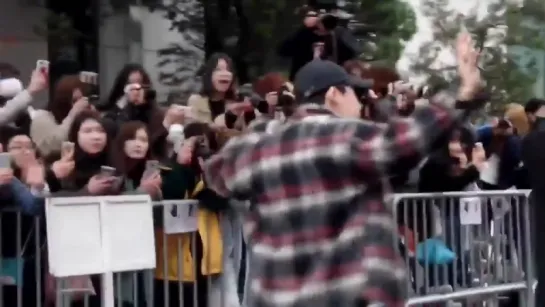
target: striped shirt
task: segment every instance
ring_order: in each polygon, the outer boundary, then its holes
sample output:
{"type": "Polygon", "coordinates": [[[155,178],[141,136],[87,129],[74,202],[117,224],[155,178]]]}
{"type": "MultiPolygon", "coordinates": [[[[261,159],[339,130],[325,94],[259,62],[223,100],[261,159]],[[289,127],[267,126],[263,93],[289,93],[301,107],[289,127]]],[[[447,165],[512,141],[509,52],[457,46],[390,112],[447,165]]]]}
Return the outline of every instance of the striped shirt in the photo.
{"type": "Polygon", "coordinates": [[[403,262],[399,256],[395,234],[397,227],[390,207],[385,199],[389,193],[383,179],[392,173],[414,167],[461,117],[459,113],[446,104],[455,102],[448,95],[434,96],[429,106],[418,109],[411,118],[390,118],[388,124],[380,124],[354,119],[343,119],[330,116],[311,116],[303,120],[280,125],[278,121],[258,122],[250,126],[248,133],[229,141],[220,152],[209,159],[203,167],[208,187],[220,195],[250,202],[233,202],[245,217],[245,231],[252,243],[252,277],[250,281],[249,307],[290,306],[319,307],[404,306],[407,297],[406,274],[403,262]]]}

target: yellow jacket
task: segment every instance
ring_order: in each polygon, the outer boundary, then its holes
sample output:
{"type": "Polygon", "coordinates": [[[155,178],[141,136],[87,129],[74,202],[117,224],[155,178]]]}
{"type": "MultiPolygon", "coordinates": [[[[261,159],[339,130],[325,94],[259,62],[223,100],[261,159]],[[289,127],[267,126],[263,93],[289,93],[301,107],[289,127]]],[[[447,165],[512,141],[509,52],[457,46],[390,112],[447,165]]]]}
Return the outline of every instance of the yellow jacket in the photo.
{"type": "MultiPolygon", "coordinates": [[[[192,233],[177,234],[165,235],[163,229],[158,229],[155,231],[157,264],[155,272],[155,279],[165,280],[164,271],[165,260],[167,264],[167,274],[166,279],[172,281],[180,281],[179,275],[182,275],[182,281],[187,282],[195,281],[194,267],[194,263],[191,251],[192,233]],[[180,274],[178,274],[179,266],[178,262],[179,258],[183,261],[180,270],[180,274]],[[181,249],[181,257],[178,256],[178,247],[180,243],[181,249]],[[164,248],[166,238],[167,252],[164,256],[164,248]]],[[[198,212],[198,232],[202,241],[203,251],[203,257],[200,268],[202,275],[210,275],[222,273],[223,246],[222,235],[220,227],[219,216],[213,212],[199,207],[198,212]]],[[[193,197],[204,188],[204,182],[200,181],[190,196],[193,197]]]]}

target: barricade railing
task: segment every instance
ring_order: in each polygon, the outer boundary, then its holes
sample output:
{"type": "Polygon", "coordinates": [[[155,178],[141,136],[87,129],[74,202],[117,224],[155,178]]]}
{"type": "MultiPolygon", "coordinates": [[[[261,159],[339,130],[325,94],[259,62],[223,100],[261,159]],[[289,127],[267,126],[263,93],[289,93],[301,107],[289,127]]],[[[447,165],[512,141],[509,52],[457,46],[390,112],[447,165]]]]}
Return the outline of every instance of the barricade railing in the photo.
{"type": "MultiPolygon", "coordinates": [[[[115,306],[149,307],[154,306],[162,307],[177,306],[219,306],[234,307],[242,305],[242,284],[245,277],[242,229],[236,218],[228,212],[217,213],[195,206],[189,207],[176,201],[162,201],[153,203],[157,264],[156,269],[114,273],[114,294],[115,306]]],[[[101,296],[102,288],[100,275],[54,278],[47,271],[47,253],[45,224],[42,216],[30,216],[11,208],[0,211],[0,228],[3,233],[14,233],[13,239],[0,234],[0,307],[55,306],[61,307],[82,306],[90,307],[103,306],[101,296]]]]}
{"type": "Polygon", "coordinates": [[[398,246],[408,272],[407,290],[412,295],[407,306],[422,306],[426,304],[443,302],[456,306],[467,306],[489,302],[495,306],[502,300],[519,300],[519,306],[533,307],[533,292],[534,272],[532,266],[531,236],[529,205],[528,199],[529,191],[508,190],[504,191],[483,191],[436,193],[395,194],[393,198],[394,210],[398,225],[398,246]]]}
{"type": "MultiPolygon", "coordinates": [[[[411,295],[408,306],[420,306],[440,302],[459,304],[490,302],[494,303],[515,292],[521,302],[519,306],[534,307],[532,286],[534,279],[531,255],[528,191],[509,190],[449,193],[415,194],[397,194],[393,196],[399,228],[398,245],[410,277],[406,287],[411,295]]],[[[233,307],[242,305],[245,270],[242,230],[237,218],[227,213],[216,213],[209,210],[196,212],[205,209],[177,204],[177,200],[153,203],[157,264],[156,269],[114,273],[115,306],[151,307],[190,306],[222,306],[233,307]]],[[[53,306],[101,306],[101,278],[97,275],[78,277],[54,278],[48,273],[44,218],[25,215],[14,209],[3,209],[0,213],[0,229],[4,235],[0,235],[0,285],[0,307],[53,306]]]]}

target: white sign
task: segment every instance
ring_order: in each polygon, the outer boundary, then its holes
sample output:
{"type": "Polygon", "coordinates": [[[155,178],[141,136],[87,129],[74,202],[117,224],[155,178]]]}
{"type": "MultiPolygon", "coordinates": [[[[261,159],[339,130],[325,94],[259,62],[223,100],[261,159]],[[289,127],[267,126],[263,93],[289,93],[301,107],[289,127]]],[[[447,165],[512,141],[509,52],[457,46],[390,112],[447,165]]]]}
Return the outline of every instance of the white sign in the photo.
{"type": "MultiPolygon", "coordinates": [[[[156,264],[155,241],[152,206],[150,198],[147,195],[138,199],[132,197],[128,199],[126,197],[116,198],[109,197],[104,200],[104,209],[102,219],[104,234],[103,238],[107,239],[107,249],[109,264],[109,271],[116,272],[149,269],[155,268],[156,264]]],[[[102,244],[106,244],[104,240],[102,244]]]]}
{"type": "Polygon", "coordinates": [[[461,225],[478,225],[482,224],[482,213],[481,202],[480,198],[476,197],[465,197],[460,199],[460,221],[461,225]]]}
{"type": "Polygon", "coordinates": [[[121,195],[123,196],[79,197],[63,197],[47,199],[46,206],[48,257],[50,272],[53,276],[62,277],[107,273],[128,270],[150,269],[155,267],[155,246],[151,198],[147,195],[121,195]]]}
{"type": "Polygon", "coordinates": [[[181,200],[177,201],[162,201],[163,209],[164,230],[166,234],[175,234],[193,232],[197,231],[198,227],[198,200],[181,200]]]}

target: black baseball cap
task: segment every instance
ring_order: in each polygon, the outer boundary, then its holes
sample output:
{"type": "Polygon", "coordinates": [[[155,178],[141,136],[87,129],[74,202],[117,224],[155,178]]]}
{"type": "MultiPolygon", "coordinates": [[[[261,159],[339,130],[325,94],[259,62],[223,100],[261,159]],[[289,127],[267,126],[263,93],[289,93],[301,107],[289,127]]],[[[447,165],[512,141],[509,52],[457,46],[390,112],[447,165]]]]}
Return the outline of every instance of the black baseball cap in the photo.
{"type": "Polygon", "coordinates": [[[355,89],[370,89],[373,85],[373,80],[365,79],[349,74],[340,66],[331,61],[318,59],[314,59],[302,67],[296,74],[294,82],[294,90],[298,100],[307,99],[319,93],[326,91],[333,86],[340,86],[342,85],[349,86],[355,89]]]}

